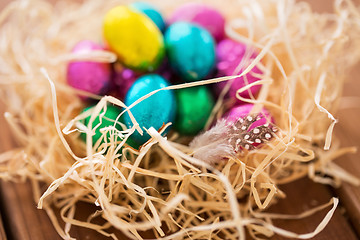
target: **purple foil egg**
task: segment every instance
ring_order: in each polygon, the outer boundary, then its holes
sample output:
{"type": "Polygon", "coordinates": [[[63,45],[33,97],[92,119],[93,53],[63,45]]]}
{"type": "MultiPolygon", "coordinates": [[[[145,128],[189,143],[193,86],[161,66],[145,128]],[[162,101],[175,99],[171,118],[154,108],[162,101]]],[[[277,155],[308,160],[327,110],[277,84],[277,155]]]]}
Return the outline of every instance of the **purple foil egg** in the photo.
{"type": "MultiPolygon", "coordinates": [[[[236,106],[229,110],[224,116],[227,121],[235,123],[239,118],[247,116],[251,111],[254,106],[253,104],[246,104],[242,105],[236,106]]],[[[260,112],[261,118],[255,122],[250,126],[249,131],[255,128],[265,124],[269,122],[274,124],[274,120],[269,111],[264,108],[262,108],[260,112]]]]}
{"type": "Polygon", "coordinates": [[[164,58],[163,62],[155,72],[155,73],[160,75],[167,80],[172,84],[178,84],[183,83],[182,79],[177,75],[171,67],[167,58],[164,58]]]}
{"type": "MultiPolygon", "coordinates": [[[[219,77],[237,75],[241,73],[251,62],[252,60],[256,58],[257,54],[253,49],[242,43],[237,42],[230,39],[225,39],[220,42],[217,46],[216,52],[217,56],[217,66],[218,72],[217,76],[219,77]],[[241,64],[241,67],[238,65],[241,64]]],[[[234,99],[240,102],[236,97],[237,90],[243,87],[248,83],[252,83],[261,79],[257,75],[264,74],[256,65],[251,71],[244,76],[228,81],[232,81],[229,91],[226,97],[234,99]]],[[[246,99],[250,97],[249,90],[252,95],[256,95],[259,91],[262,85],[255,85],[248,90],[239,94],[246,99]]],[[[216,91],[218,95],[228,82],[227,81],[216,84],[216,91]]]]}
{"type": "MultiPolygon", "coordinates": [[[[109,63],[105,63],[89,61],[73,61],[68,64],[67,69],[67,78],[68,84],[74,88],[85,91],[91,93],[99,95],[105,94],[108,89],[110,84],[111,72],[111,67],[109,63]]],[[[98,44],[88,40],[84,40],[74,45],[76,46],[72,49],[72,53],[87,53],[96,50],[105,50],[102,46],[98,44]]]]}
{"type": "Polygon", "coordinates": [[[114,70],[113,81],[113,94],[120,99],[124,99],[126,95],[126,94],[135,81],[135,80],[141,75],[137,73],[130,69],[115,66],[114,70]]]}
{"type": "Polygon", "coordinates": [[[169,25],[173,24],[174,22],[183,21],[194,23],[199,25],[203,27],[210,32],[217,42],[221,41],[225,35],[224,25],[225,27],[225,18],[215,9],[211,7],[204,4],[196,3],[188,3],[183,5],[174,12],[169,21],[169,25]]]}

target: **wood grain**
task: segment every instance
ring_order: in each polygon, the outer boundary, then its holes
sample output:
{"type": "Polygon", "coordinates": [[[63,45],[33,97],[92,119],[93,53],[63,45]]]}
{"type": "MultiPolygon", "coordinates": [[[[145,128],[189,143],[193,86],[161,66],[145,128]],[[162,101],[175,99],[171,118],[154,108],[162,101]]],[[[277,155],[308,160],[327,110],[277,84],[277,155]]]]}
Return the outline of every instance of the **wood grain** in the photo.
{"type": "MultiPolygon", "coordinates": [[[[359,81],[360,71],[360,63],[352,72],[350,75],[355,77],[345,84],[344,93],[345,91],[345,97],[352,97],[352,101],[343,101],[342,108],[338,113],[339,121],[339,126],[336,127],[336,134],[341,140],[342,146],[354,146],[359,147],[360,139],[360,129],[358,120],[360,117],[360,85],[359,81]]],[[[347,212],[353,226],[360,237],[360,187],[345,183],[338,189],[334,189],[342,201],[343,206],[348,210],[347,212]]],[[[349,172],[360,179],[360,153],[359,151],[355,154],[350,154],[337,160],[336,163],[349,172]]]]}
{"type": "Polygon", "coordinates": [[[51,225],[47,216],[43,211],[37,210],[35,202],[32,200],[31,189],[28,185],[19,183],[10,183],[2,182],[0,187],[4,190],[1,195],[3,204],[2,208],[4,213],[4,217],[8,220],[7,231],[11,239],[27,240],[38,239],[60,239],[54,229],[51,225]]]}
{"type": "MultiPolygon", "coordinates": [[[[292,214],[298,214],[328,202],[333,196],[331,191],[323,185],[315,183],[307,178],[304,178],[283,186],[281,188],[287,195],[286,199],[282,199],[275,205],[270,208],[269,212],[275,213],[292,214]]],[[[321,240],[336,239],[342,239],[353,240],[358,239],[352,228],[345,217],[342,213],[343,210],[340,205],[335,212],[333,217],[325,229],[313,239],[321,240]]],[[[316,226],[320,223],[330,208],[330,207],[306,218],[299,220],[275,220],[273,225],[300,234],[308,233],[314,231],[316,226]]],[[[275,236],[273,239],[283,240],[284,239],[289,239],[279,236],[275,236]]]]}
{"type": "Polygon", "coordinates": [[[3,223],[2,218],[3,218],[1,214],[0,215],[0,239],[3,240],[7,240],[7,238],[3,223]]]}
{"type": "MultiPolygon", "coordinates": [[[[57,233],[44,210],[40,210],[36,208],[36,204],[33,200],[31,187],[29,183],[19,183],[1,182],[1,188],[5,190],[1,192],[1,200],[5,203],[2,207],[5,217],[8,222],[7,229],[10,239],[19,240],[61,240],[61,237],[57,233]]],[[[92,230],[79,227],[73,226],[70,232],[71,236],[79,240],[107,240],[111,239],[100,234],[92,230]]],[[[85,203],[78,206],[79,210],[76,216],[79,219],[85,219],[92,212],[94,212],[95,207],[85,203]]],[[[112,232],[116,232],[117,237],[120,239],[127,239],[118,231],[111,229],[112,232]]],[[[55,208],[56,213],[59,219],[59,214],[55,208]]]]}

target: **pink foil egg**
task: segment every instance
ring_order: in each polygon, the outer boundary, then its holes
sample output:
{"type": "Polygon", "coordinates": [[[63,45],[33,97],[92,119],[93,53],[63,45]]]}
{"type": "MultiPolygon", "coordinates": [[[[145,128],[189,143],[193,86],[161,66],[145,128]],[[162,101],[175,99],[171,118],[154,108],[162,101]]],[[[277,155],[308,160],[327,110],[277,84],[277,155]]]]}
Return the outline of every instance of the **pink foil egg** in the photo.
{"type": "Polygon", "coordinates": [[[169,25],[173,24],[174,22],[183,21],[194,23],[199,25],[203,27],[210,32],[214,39],[218,42],[224,38],[225,34],[224,27],[225,23],[225,19],[217,10],[211,7],[204,4],[196,3],[188,3],[183,5],[174,12],[169,21],[169,25]]]}
{"type": "MultiPolygon", "coordinates": [[[[67,78],[68,84],[74,88],[85,91],[91,93],[99,95],[105,94],[108,89],[110,84],[111,72],[111,67],[109,63],[105,63],[89,61],[73,61],[68,64],[67,69],[67,78]]],[[[96,50],[105,50],[102,46],[98,44],[88,40],[84,40],[74,45],[76,46],[72,49],[72,53],[87,53],[96,50]]]]}
{"type": "MultiPolygon", "coordinates": [[[[235,123],[239,118],[247,116],[251,111],[254,106],[253,104],[246,104],[242,105],[236,106],[231,109],[224,115],[228,122],[232,122],[235,123]]],[[[274,123],[274,120],[268,111],[264,108],[262,108],[260,112],[261,116],[261,118],[253,123],[248,130],[251,130],[262,125],[266,124],[267,122],[274,123]]]]}
{"type": "MultiPolygon", "coordinates": [[[[252,60],[256,58],[257,54],[254,50],[248,47],[245,44],[234,41],[230,39],[225,39],[220,42],[217,46],[216,52],[217,56],[217,66],[218,72],[217,76],[219,77],[237,75],[241,73],[251,62],[252,60]],[[242,67],[238,68],[239,64],[242,64],[242,67]]],[[[228,81],[232,81],[229,91],[226,97],[234,99],[240,102],[236,97],[237,90],[243,87],[248,83],[252,83],[256,81],[260,80],[258,76],[255,76],[263,73],[256,65],[251,71],[244,76],[228,81]]],[[[245,98],[250,98],[249,90],[252,95],[256,95],[260,89],[262,85],[256,85],[245,91],[239,94],[245,98]]],[[[227,81],[216,84],[216,91],[218,95],[228,82],[227,81]]]]}

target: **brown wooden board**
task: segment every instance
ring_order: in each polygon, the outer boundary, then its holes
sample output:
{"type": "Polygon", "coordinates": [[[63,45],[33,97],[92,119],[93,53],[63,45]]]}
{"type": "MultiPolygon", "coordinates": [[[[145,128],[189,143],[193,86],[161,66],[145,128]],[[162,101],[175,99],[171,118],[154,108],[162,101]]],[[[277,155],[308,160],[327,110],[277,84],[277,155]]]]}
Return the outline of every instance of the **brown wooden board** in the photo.
{"type": "MultiPolygon", "coordinates": [[[[270,208],[269,212],[275,213],[292,214],[299,214],[315,207],[328,202],[333,196],[331,191],[323,185],[315,183],[306,178],[305,179],[301,179],[281,187],[281,188],[287,195],[286,199],[282,199],[275,205],[270,208]],[[298,208],[294,208],[294,206],[298,206],[298,208]]],[[[346,218],[342,213],[345,210],[340,206],[335,212],[332,219],[324,230],[313,239],[321,240],[338,239],[345,239],[347,240],[358,239],[346,218]]],[[[317,225],[319,224],[326,214],[330,207],[309,217],[299,220],[275,220],[273,225],[300,234],[305,234],[314,231],[317,225]]],[[[288,239],[276,235],[273,239],[288,239]]]]}
{"type": "Polygon", "coordinates": [[[0,239],[3,240],[7,240],[6,232],[5,231],[2,220],[2,215],[0,215],[0,239]]]}
{"type": "MultiPolygon", "coordinates": [[[[307,179],[302,179],[295,182],[280,187],[287,195],[287,200],[280,200],[278,204],[270,208],[269,211],[278,213],[295,214],[300,213],[308,209],[327,202],[334,195],[340,196],[340,207],[336,210],[334,215],[328,226],[317,236],[313,239],[357,239],[354,228],[360,236],[360,188],[345,184],[340,188],[333,191],[329,188],[320,184],[316,184],[307,179]],[[291,206],[295,205],[300,207],[295,209],[291,206]]],[[[45,212],[36,208],[36,204],[33,200],[30,184],[26,183],[16,183],[0,182],[0,212],[5,228],[5,232],[2,226],[0,217],[0,238],[5,240],[7,235],[9,239],[22,240],[53,240],[60,239],[45,212]]],[[[338,136],[340,136],[344,146],[359,146],[360,136],[360,130],[357,119],[360,117],[360,108],[355,109],[343,110],[338,115],[341,123],[336,127],[338,136]]],[[[325,215],[328,209],[327,209],[303,220],[289,221],[278,220],[274,222],[276,226],[299,233],[305,233],[313,231],[318,224],[325,215]]],[[[0,152],[9,149],[15,145],[11,139],[9,130],[4,120],[3,115],[4,110],[0,108],[0,152]]],[[[346,156],[338,160],[337,163],[360,178],[360,154],[346,156]]],[[[71,233],[72,236],[78,239],[93,240],[109,239],[91,230],[76,227],[73,227],[71,233]]],[[[347,84],[345,90],[345,94],[351,96],[359,96],[360,84],[356,79],[359,74],[353,74],[356,78],[347,84]]],[[[328,0],[319,0],[315,1],[310,1],[318,11],[322,11],[330,6],[328,0]]],[[[88,206],[80,206],[80,215],[85,215],[88,206]]],[[[7,1],[0,0],[0,10],[7,1]]],[[[276,236],[271,239],[284,239],[283,237],[276,236]]],[[[120,239],[127,239],[118,234],[120,239]]],[[[357,104],[360,106],[360,99],[357,104]]],[[[360,73],[360,68],[356,73],[360,73]]]]}
{"type": "MultiPolygon", "coordinates": [[[[1,182],[1,196],[2,202],[7,202],[0,207],[4,212],[5,219],[8,221],[6,226],[10,239],[19,240],[60,240],[61,238],[56,232],[45,211],[36,208],[36,204],[33,200],[30,183],[19,183],[1,182]]],[[[91,230],[73,226],[70,235],[75,238],[81,240],[85,239],[90,240],[106,240],[111,239],[91,230]]],[[[89,206],[84,204],[80,208],[80,215],[84,215],[89,210],[89,206]]],[[[119,239],[126,239],[118,233],[119,239]]]]}
{"type": "MultiPolygon", "coordinates": [[[[338,115],[339,119],[339,125],[336,130],[336,135],[340,137],[343,146],[353,146],[360,147],[360,129],[359,125],[360,111],[360,84],[359,80],[360,72],[360,65],[353,69],[355,70],[350,75],[354,77],[350,81],[346,83],[344,88],[345,96],[344,100],[338,115]],[[350,96],[352,100],[348,101],[350,96]]],[[[342,203],[347,210],[350,219],[359,236],[360,236],[360,187],[345,183],[339,188],[334,190],[339,196],[342,201],[342,203]]],[[[360,178],[360,153],[358,148],[357,154],[349,154],[335,161],[336,163],[356,177],[360,178]]]]}

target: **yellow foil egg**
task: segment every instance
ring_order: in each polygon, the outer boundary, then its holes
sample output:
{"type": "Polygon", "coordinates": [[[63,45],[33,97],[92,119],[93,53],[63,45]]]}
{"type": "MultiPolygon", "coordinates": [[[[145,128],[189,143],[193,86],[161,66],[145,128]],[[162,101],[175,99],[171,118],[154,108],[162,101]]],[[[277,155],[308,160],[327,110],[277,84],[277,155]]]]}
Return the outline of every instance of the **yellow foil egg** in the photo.
{"type": "Polygon", "coordinates": [[[124,6],[117,6],[108,11],[104,19],[103,34],[109,48],[117,54],[121,62],[128,67],[136,70],[149,71],[156,69],[156,68],[164,57],[164,43],[162,34],[156,25],[152,21],[151,19],[141,13],[135,12],[124,6]]]}

